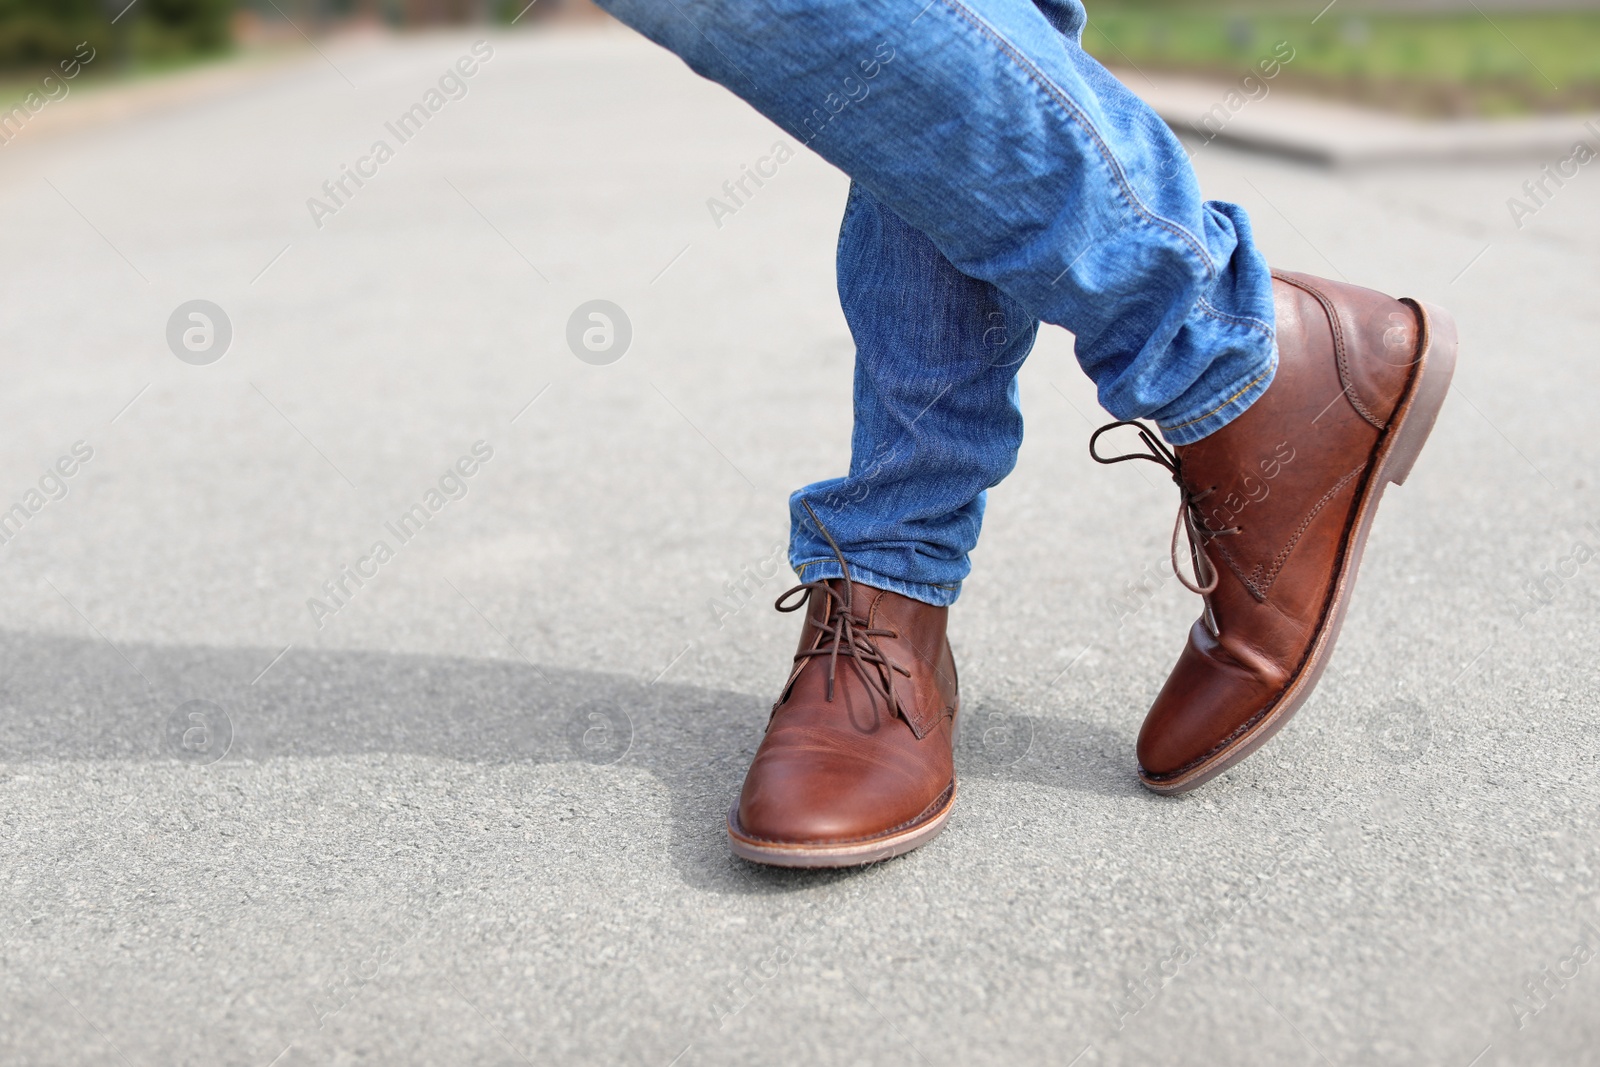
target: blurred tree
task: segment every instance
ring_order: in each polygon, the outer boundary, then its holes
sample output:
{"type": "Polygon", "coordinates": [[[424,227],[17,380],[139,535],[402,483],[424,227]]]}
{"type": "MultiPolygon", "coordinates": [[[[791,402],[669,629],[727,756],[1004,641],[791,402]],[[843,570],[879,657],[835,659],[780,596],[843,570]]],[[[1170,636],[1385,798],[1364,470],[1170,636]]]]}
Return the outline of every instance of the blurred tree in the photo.
{"type": "Polygon", "coordinates": [[[73,54],[79,42],[87,41],[97,50],[121,60],[163,60],[224,50],[231,44],[231,20],[235,0],[119,0],[0,0],[0,67],[34,68],[52,66],[73,54]]]}
{"type": "Polygon", "coordinates": [[[229,40],[228,28],[229,20],[234,5],[232,0],[142,0],[142,12],[144,20],[157,24],[167,31],[182,36],[196,50],[212,50],[225,47],[229,40]]]}
{"type": "Polygon", "coordinates": [[[234,5],[233,0],[140,0],[136,9],[139,18],[134,24],[134,51],[139,59],[165,60],[192,54],[216,52],[226,49],[231,44],[230,21],[234,5]]]}
{"type": "Polygon", "coordinates": [[[103,15],[99,0],[0,0],[0,67],[40,67],[51,66],[72,55],[78,43],[87,39],[98,49],[105,46],[110,38],[108,21],[103,15]]]}

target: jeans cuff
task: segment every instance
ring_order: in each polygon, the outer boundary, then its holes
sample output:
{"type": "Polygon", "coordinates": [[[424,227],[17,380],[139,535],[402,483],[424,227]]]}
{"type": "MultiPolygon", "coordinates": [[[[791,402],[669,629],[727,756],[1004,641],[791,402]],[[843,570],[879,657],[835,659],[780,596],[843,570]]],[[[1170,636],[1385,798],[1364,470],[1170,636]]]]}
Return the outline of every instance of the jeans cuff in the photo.
{"type": "MultiPolygon", "coordinates": [[[[933,585],[903,581],[880,574],[853,563],[849,566],[851,578],[856,583],[902,595],[936,607],[950,606],[959,596],[961,585],[933,585]]],[[[836,559],[830,557],[791,564],[803,583],[828,578],[843,578],[844,574],[836,559]]]]}
{"type": "Polygon", "coordinates": [[[1167,420],[1156,420],[1162,435],[1169,444],[1179,446],[1192,444],[1225,427],[1249,409],[1267,390],[1273,382],[1279,363],[1278,351],[1274,344],[1270,363],[1263,369],[1255,369],[1246,381],[1228,388],[1191,416],[1167,420]]]}

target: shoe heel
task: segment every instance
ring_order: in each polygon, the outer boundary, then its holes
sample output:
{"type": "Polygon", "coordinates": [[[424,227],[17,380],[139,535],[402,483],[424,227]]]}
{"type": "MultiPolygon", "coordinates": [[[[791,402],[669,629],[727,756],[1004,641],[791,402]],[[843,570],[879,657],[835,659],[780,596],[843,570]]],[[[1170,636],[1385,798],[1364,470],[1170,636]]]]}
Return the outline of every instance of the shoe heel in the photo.
{"type": "Polygon", "coordinates": [[[1404,484],[1431,433],[1452,381],[1459,347],[1458,331],[1451,314],[1436,306],[1408,299],[1404,301],[1417,313],[1422,335],[1417,369],[1410,392],[1395,415],[1389,431],[1396,436],[1383,468],[1383,477],[1394,485],[1404,484]]]}

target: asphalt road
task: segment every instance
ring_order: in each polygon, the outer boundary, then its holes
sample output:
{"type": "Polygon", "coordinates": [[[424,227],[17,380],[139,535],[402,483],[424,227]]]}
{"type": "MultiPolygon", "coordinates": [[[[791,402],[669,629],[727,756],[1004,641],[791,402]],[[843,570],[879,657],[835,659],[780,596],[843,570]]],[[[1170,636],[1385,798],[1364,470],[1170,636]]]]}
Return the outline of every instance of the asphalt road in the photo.
{"type": "Polygon", "coordinates": [[[794,619],[770,611],[789,489],[845,467],[852,347],[833,295],[832,248],[845,179],[803,151],[732,215],[714,220],[705,201],[785,138],[739,102],[622,32],[500,36],[480,63],[466,35],[348,44],[200,99],[1,148],[0,505],[30,512],[0,551],[0,1058],[6,1064],[1013,1064],[1600,1064],[1600,674],[1600,509],[1595,500],[1600,170],[1583,169],[1518,230],[1506,208],[1536,162],[1336,174],[1206,147],[1196,158],[1209,193],[1247,204],[1273,260],[1450,306],[1465,334],[1457,388],[1410,483],[1386,498],[1336,660],[1314,699],[1268,749],[1198,793],[1161,800],[1136,784],[1132,745],[1145,708],[1180,648],[1198,603],[1159,572],[1176,500],[1161,478],[1094,466],[1084,445],[1101,416],[1063,333],[1049,330],[1021,374],[1029,437],[1017,473],[991,496],[987,534],[952,622],[966,706],[961,801],[945,835],[915,855],[857,872],[759,870],[729,856],[721,827],[792,651],[794,619]],[[594,366],[568,348],[568,319],[591,299],[622,307],[632,334],[620,360],[594,366]],[[404,144],[384,131],[463,56],[476,73],[404,144]],[[331,204],[322,189],[348,166],[369,174],[331,204]]]}

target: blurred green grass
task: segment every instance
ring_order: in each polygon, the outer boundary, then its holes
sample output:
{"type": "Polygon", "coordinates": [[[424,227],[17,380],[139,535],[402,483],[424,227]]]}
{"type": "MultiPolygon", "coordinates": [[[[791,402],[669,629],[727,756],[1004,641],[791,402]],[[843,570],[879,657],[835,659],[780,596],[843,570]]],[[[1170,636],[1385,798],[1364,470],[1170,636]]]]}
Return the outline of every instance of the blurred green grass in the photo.
{"type": "Polygon", "coordinates": [[[1313,24],[1311,14],[1291,15],[1279,10],[1252,13],[1089,2],[1090,26],[1083,37],[1088,50],[1108,66],[1213,75],[1233,80],[1247,73],[1281,41],[1295,49],[1276,84],[1306,92],[1426,115],[1495,115],[1600,110],[1600,11],[1536,12],[1499,11],[1437,14],[1374,11],[1342,12],[1337,8],[1313,24]]]}
{"type": "MultiPolygon", "coordinates": [[[[1323,12],[1319,0],[1249,0],[1254,6],[1233,11],[1204,0],[1086,0],[1091,22],[1083,38],[1089,51],[1109,66],[1239,79],[1286,41],[1295,54],[1274,83],[1281,88],[1431,116],[1502,115],[1600,110],[1600,6],[1574,11],[1475,9],[1463,0],[1456,12],[1423,13],[1395,11],[1347,0],[1323,12]]],[[[234,0],[140,0],[117,28],[108,24],[109,12],[124,5],[118,0],[0,0],[0,101],[15,102],[81,40],[90,40],[101,57],[84,72],[83,84],[182,67],[228,54],[234,0]]],[[[355,9],[355,0],[282,0],[298,14],[310,4],[337,14],[355,9]]],[[[525,7],[523,0],[498,0],[498,6],[525,7]]]]}

